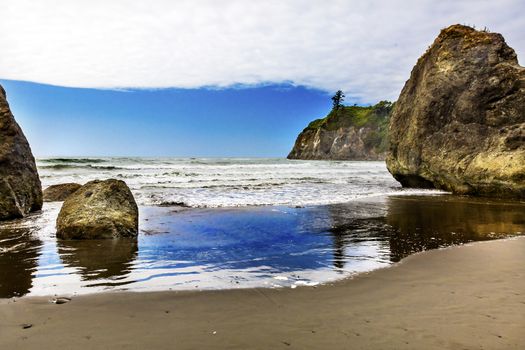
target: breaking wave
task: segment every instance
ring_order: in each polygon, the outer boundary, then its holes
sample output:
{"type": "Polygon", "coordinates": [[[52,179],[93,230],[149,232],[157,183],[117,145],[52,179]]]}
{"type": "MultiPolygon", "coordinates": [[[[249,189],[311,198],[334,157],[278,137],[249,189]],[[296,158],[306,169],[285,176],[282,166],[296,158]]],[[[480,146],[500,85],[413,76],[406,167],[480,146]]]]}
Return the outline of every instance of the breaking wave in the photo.
{"type": "Polygon", "coordinates": [[[381,195],[396,194],[441,193],[437,191],[405,190],[397,183],[388,172],[384,162],[303,161],[280,159],[245,158],[241,159],[216,158],[93,158],[56,158],[38,159],[37,164],[44,188],[50,185],[68,182],[84,183],[95,179],[114,178],[125,180],[133,193],[139,205],[199,207],[228,207],[270,205],[317,205],[347,202],[359,198],[381,195]]]}

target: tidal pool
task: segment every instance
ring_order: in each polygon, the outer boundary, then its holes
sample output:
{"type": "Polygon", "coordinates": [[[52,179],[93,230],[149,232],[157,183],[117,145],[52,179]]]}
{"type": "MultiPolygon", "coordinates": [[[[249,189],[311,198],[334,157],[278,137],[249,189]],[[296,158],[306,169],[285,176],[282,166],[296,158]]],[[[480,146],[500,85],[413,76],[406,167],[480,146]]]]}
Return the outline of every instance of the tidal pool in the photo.
{"type": "Polygon", "coordinates": [[[135,239],[77,241],[56,239],[54,224],[61,203],[46,203],[43,211],[24,219],[0,224],[0,298],[40,295],[72,295],[116,290],[141,291],[270,287],[292,287],[331,282],[354,274],[387,266],[415,252],[469,242],[502,238],[525,233],[525,203],[471,198],[448,195],[427,196],[386,196],[334,205],[303,207],[277,207],[273,206],[236,208],[184,209],[169,207],[140,207],[140,235],[135,239]]]}

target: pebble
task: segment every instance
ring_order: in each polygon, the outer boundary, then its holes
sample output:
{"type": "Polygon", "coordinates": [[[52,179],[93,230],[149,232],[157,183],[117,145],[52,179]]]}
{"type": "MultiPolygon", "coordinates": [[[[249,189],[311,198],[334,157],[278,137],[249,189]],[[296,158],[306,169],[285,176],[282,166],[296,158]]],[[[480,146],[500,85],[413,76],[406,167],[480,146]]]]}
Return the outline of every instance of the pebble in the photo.
{"type": "Polygon", "coordinates": [[[62,297],[58,297],[60,298],[56,298],[52,300],[52,303],[58,304],[58,305],[67,303],[72,300],[70,299],[72,298],[62,297]]]}

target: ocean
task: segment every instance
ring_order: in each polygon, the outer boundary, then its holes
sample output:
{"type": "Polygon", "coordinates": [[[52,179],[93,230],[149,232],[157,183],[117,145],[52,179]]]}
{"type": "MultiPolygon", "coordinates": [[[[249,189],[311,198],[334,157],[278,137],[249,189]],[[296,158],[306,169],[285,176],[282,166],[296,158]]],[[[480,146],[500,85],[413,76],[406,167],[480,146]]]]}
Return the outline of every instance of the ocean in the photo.
{"type": "Polygon", "coordinates": [[[42,295],[72,295],[110,291],[135,291],[192,290],[265,287],[270,288],[294,288],[334,282],[358,273],[388,266],[415,252],[469,242],[506,237],[525,232],[522,216],[525,203],[499,201],[455,196],[434,190],[403,189],[389,174],[383,162],[301,161],[281,159],[173,158],[47,158],[36,160],[43,187],[66,182],[84,183],[91,180],[113,178],[124,180],[130,187],[139,206],[139,236],[135,239],[95,240],[60,240],[55,237],[55,224],[62,202],[44,203],[43,210],[23,219],[0,223],[0,298],[42,295]]]}
{"type": "Polygon", "coordinates": [[[96,179],[115,178],[125,181],[133,193],[138,204],[145,206],[158,206],[181,205],[191,207],[229,207],[275,205],[298,206],[342,203],[356,199],[391,194],[437,193],[440,191],[427,191],[403,189],[388,172],[384,162],[340,161],[302,161],[277,158],[84,158],[47,158],[38,160],[37,164],[43,187],[68,182],[84,183],[96,179]]]}

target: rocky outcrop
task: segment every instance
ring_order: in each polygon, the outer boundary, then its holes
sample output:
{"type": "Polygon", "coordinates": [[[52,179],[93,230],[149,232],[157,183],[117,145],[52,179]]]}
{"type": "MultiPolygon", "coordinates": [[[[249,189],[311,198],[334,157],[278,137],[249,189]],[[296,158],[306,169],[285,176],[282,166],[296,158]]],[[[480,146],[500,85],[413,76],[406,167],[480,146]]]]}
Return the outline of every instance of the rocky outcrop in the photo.
{"type": "Polygon", "coordinates": [[[112,179],[102,181],[96,180],[87,183],[68,197],[64,202],[57,219],[57,237],[64,239],[99,239],[123,237],[135,237],[138,233],[138,207],[130,190],[124,181],[112,179]]]}
{"type": "Polygon", "coordinates": [[[372,107],[344,106],[331,112],[327,117],[313,121],[299,135],[292,150],[288,155],[288,159],[338,160],[382,160],[386,157],[387,145],[387,135],[388,119],[393,103],[383,101],[372,107]]]}
{"type": "Polygon", "coordinates": [[[481,31],[462,25],[454,25],[443,30],[429,49],[418,61],[403,89],[392,114],[389,129],[390,146],[387,162],[388,169],[404,187],[433,187],[463,194],[498,196],[525,197],[525,69],[519,65],[514,50],[508,46],[500,34],[481,31]]]}
{"type": "Polygon", "coordinates": [[[81,187],[81,185],[76,183],[66,183],[60,184],[50,186],[46,188],[43,192],[43,201],[46,202],[63,201],[73,193],[81,187]]]}
{"type": "Polygon", "coordinates": [[[40,180],[37,171],[34,158],[29,145],[21,129],[15,120],[10,110],[5,91],[0,85],[0,220],[4,220],[22,217],[33,211],[40,210],[42,206],[42,192],[40,180]]]}

